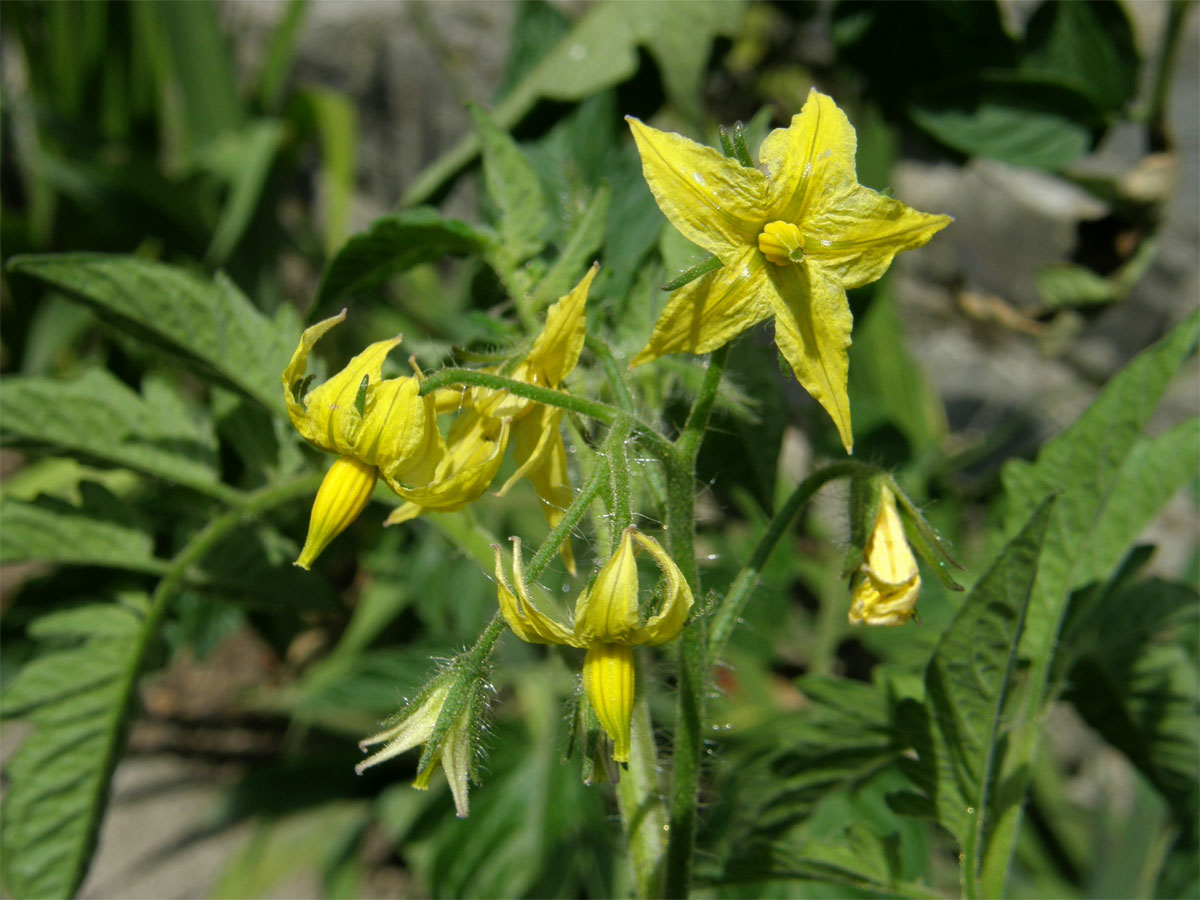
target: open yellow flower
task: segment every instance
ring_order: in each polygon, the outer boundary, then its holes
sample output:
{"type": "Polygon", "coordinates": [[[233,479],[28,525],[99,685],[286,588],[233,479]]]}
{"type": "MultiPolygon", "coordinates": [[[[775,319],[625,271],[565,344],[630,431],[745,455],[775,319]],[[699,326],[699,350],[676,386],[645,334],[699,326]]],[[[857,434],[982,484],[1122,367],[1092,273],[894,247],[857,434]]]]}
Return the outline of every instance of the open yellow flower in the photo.
{"type": "Polygon", "coordinates": [[[673,639],[681,632],[693,602],[692,593],[683,575],[658,542],[630,527],[625,530],[618,548],[577,601],[572,627],[568,628],[537,610],[526,589],[520,540],[514,537],[513,568],[513,588],[505,576],[500,548],[494,545],[499,604],[505,619],[518,638],[531,643],[567,645],[587,650],[583,670],[584,689],[599,721],[613,742],[613,759],[628,763],[636,678],[631,647],[640,644],[657,645],[673,639]],[[638,586],[635,546],[648,553],[661,570],[665,580],[661,610],[642,624],[639,617],[638,586]]]}
{"type": "Polygon", "coordinates": [[[317,341],[346,316],[344,312],[307,328],[282,376],[286,407],[294,427],[311,445],[340,455],[323,481],[314,504],[306,543],[295,564],[307,569],[332,539],[353,521],[365,506],[380,475],[391,487],[430,480],[447,451],[438,429],[433,399],[420,397],[417,379],[410,377],[382,380],[382,364],[388,353],[401,341],[399,337],[370,345],[337,374],[310,392],[307,388],[307,359],[317,341]]]}
{"type": "Polygon", "coordinates": [[[903,625],[913,617],[920,589],[920,577],[915,558],[907,539],[892,489],[881,485],[879,509],[865,548],[864,561],[855,576],[852,605],[848,617],[851,624],[903,625]]]}
{"type": "Polygon", "coordinates": [[[847,391],[848,357],[852,319],[844,290],[873,282],[884,274],[896,253],[921,246],[952,220],[947,216],[925,214],[858,184],[855,166],[856,132],[831,98],[814,90],[787,128],[774,130],[761,145],[759,168],[750,168],[679,135],[656,130],[628,116],[649,187],[665,216],[685,237],[717,257],[724,267],[675,291],[660,316],[647,345],[632,362],[637,366],[674,352],[707,353],[723,345],[745,329],[773,316],[776,343],[802,385],[832,416],[848,453],[853,447],[847,391]]]}

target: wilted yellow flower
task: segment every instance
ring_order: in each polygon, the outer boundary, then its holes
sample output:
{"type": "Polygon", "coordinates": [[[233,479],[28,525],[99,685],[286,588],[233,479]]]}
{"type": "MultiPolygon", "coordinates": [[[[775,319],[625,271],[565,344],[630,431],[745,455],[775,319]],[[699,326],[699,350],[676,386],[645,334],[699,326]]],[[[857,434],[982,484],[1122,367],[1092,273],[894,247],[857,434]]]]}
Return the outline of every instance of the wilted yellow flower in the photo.
{"type": "Polygon", "coordinates": [[[393,511],[385,521],[385,525],[393,525],[415,518],[427,511],[451,512],[459,510],[483,494],[494,479],[499,469],[509,437],[510,420],[489,418],[467,407],[455,420],[448,437],[448,449],[428,484],[393,485],[393,490],[407,502],[393,511]]]}
{"type": "MultiPolygon", "coordinates": [[[[359,742],[360,749],[383,743],[384,747],[354,767],[359,775],[367,769],[427,742],[432,738],[454,683],[452,679],[444,678],[429,687],[406,711],[402,711],[393,724],[376,734],[359,742]]],[[[454,798],[458,817],[465,818],[469,812],[468,791],[471,774],[472,750],[470,735],[470,720],[475,711],[472,698],[468,698],[450,726],[442,735],[437,750],[428,764],[418,774],[412,785],[421,790],[427,789],[436,764],[440,761],[445,772],[454,798]]]]}
{"type": "MultiPolygon", "coordinates": [[[[461,392],[445,391],[438,396],[439,412],[461,411],[448,437],[449,451],[431,482],[416,489],[397,488],[397,493],[409,502],[395,510],[386,521],[389,525],[413,519],[427,510],[454,511],[484,493],[498,470],[510,436],[517,469],[497,493],[501,497],[521,478],[528,478],[534,486],[549,526],[556,526],[573,497],[567,478],[567,456],[561,433],[562,411],[504,391],[476,387],[461,392]]],[[[526,356],[506,376],[515,380],[557,390],[579,361],[586,335],[586,303],[590,286],[600,267],[594,263],[578,284],[547,310],[545,325],[526,356]]],[[[576,572],[570,542],[563,543],[562,556],[570,573],[576,572]]]]}
{"type": "Polygon", "coordinates": [[[800,382],[833,418],[848,453],[853,447],[847,391],[848,356],[852,319],[844,291],[880,279],[896,253],[923,245],[952,219],[946,216],[925,214],[858,184],[855,166],[856,132],[832,99],[814,90],[787,128],[774,130],[761,145],[759,168],[750,168],[679,135],[656,130],[628,116],[650,190],[666,217],[685,237],[717,257],[724,267],[675,291],[660,316],[647,345],[632,362],[636,366],[674,352],[707,353],[723,345],[746,328],[773,317],[776,343],[800,382]]]}
{"type": "Polygon", "coordinates": [[[307,328],[282,377],[287,410],[294,427],[312,446],[341,455],[323,481],[314,506],[307,541],[296,564],[307,569],[319,554],[363,509],[379,475],[394,489],[397,485],[428,482],[447,451],[436,426],[436,412],[433,399],[420,397],[417,379],[410,377],[382,380],[382,364],[388,353],[401,341],[399,337],[370,345],[337,374],[310,392],[306,387],[307,358],[316,342],[346,316],[344,312],[307,328]]]}
{"type": "Polygon", "coordinates": [[[864,561],[855,576],[852,605],[848,617],[851,624],[903,625],[913,617],[920,589],[920,578],[915,558],[907,539],[892,490],[881,484],[879,510],[864,551],[864,561]]]}
{"type": "Polygon", "coordinates": [[[501,613],[518,638],[533,643],[569,645],[587,650],[583,670],[584,686],[593,709],[613,744],[613,759],[621,763],[629,760],[631,723],[635,689],[635,672],[631,647],[640,644],[657,645],[676,638],[684,626],[694,598],[683,575],[658,542],[630,527],[625,530],[618,548],[577,601],[572,627],[568,628],[537,610],[526,589],[520,539],[514,538],[513,587],[505,576],[500,548],[495,545],[495,568],[501,613]],[[634,544],[649,553],[664,575],[665,582],[661,610],[642,624],[639,617],[638,580],[634,544]]]}

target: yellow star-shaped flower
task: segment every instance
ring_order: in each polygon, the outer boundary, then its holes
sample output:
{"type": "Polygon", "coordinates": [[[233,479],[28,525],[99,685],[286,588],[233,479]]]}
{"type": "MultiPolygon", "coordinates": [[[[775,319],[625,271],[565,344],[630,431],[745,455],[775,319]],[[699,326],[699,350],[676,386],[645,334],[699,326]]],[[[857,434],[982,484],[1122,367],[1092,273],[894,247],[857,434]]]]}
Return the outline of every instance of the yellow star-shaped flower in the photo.
{"type": "Polygon", "coordinates": [[[832,416],[848,453],[853,448],[846,380],[852,318],[844,290],[873,282],[884,274],[896,253],[921,246],[952,220],[948,216],[925,214],[858,184],[855,166],[856,132],[832,99],[814,90],[787,128],[774,130],[761,145],[759,168],[750,168],[679,135],[656,130],[631,117],[629,121],[642,161],[644,176],[663,214],[684,236],[719,259],[724,267],[675,291],[658,319],[649,342],[633,361],[636,366],[674,352],[707,353],[723,345],[745,329],[773,316],[776,343],[802,385],[832,416]]]}

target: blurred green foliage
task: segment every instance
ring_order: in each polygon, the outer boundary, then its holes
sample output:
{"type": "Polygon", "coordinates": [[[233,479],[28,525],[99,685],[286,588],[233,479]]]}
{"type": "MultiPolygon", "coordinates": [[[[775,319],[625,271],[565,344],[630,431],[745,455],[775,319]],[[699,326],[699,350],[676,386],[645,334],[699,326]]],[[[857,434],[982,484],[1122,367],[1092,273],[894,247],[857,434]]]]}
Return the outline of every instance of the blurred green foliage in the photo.
{"type": "MultiPolygon", "coordinates": [[[[547,530],[531,490],[387,531],[375,503],[307,574],[291,567],[323,463],[290,431],[277,382],[305,322],[354,307],[327,359],[401,330],[421,366],[497,361],[537,328],[544,310],[599,258],[588,329],[624,369],[663,306],[660,286],[704,257],[661,219],[620,118],[636,113],[715,144],[718,120],[744,117],[751,147],[796,112],[813,82],[835,95],[858,127],[860,181],[884,189],[901,146],[953,166],[979,157],[1042,170],[1091,192],[1139,239],[1114,266],[1063,260],[1038,278],[1045,320],[1122,301],[1154,257],[1165,197],[1070,169],[1118,125],[1141,128],[1150,151],[1170,152],[1165,89],[1189,4],[1170,4],[1162,47],[1144,60],[1123,5],[1045,0],[1016,28],[998,3],[639,3],[594,2],[573,17],[540,0],[517,3],[507,65],[496,93],[469,109],[470,129],[406,187],[403,205],[351,235],[361,115],[350,97],[290,72],[309,8],[291,0],[252,67],[238,69],[215,3],[5,3],[6,78],[3,84],[1,422],[7,464],[0,504],[0,562],[6,566],[2,714],[35,727],[7,765],[0,876],[11,897],[69,896],[81,888],[97,843],[111,779],[144,703],[140,687],[242,635],[270,661],[272,674],[216,716],[261,716],[273,748],[244,767],[200,836],[247,823],[251,835],[209,891],[219,897],[268,895],[303,867],[330,897],[361,896],[380,871],[402,872],[415,896],[624,896],[635,889],[610,786],[585,786],[567,751],[563,705],[575,693],[575,658],[501,639],[485,775],[466,821],[457,821],[443,786],[412,792],[413,756],[354,778],[355,742],[477,634],[495,610],[489,543],[547,530]],[[480,198],[476,215],[444,213],[441,200],[463,183],[480,198]],[[826,34],[827,54],[802,57],[800,34],[826,34]]],[[[698,842],[697,890],[719,896],[1194,896],[1197,891],[1197,597],[1194,573],[1148,577],[1141,530],[1200,467],[1196,418],[1148,433],[1157,402],[1197,341],[1194,316],[1128,364],[1072,427],[1019,460],[1006,458],[1003,433],[956,436],[934,385],[906,346],[892,281],[856,290],[850,388],[859,456],[891,470],[968,563],[965,600],[925,577],[919,627],[860,631],[848,627],[840,512],[810,511],[770,560],[718,667],[698,842]],[[1046,737],[1051,716],[1069,716],[1086,735],[1086,758],[1119,762],[1134,795],[1129,816],[1069,789],[1080,765],[1046,737]]],[[[705,592],[730,585],[788,492],[817,459],[841,458],[838,437],[817,406],[784,382],[774,348],[753,332],[734,345],[698,467],[704,491],[698,543],[705,592]]],[[[679,427],[704,375],[700,364],[676,357],[626,374],[633,401],[669,429],[679,427]]],[[[660,739],[669,722],[676,671],[662,651],[641,672],[660,739]]],[[[597,351],[570,382],[571,393],[622,403],[597,351]]],[[[634,458],[637,498],[649,524],[661,505],[661,472],[634,458]]],[[[601,559],[606,533],[599,513],[575,535],[585,559],[601,559]]],[[[597,436],[586,421],[568,422],[580,471],[597,436]]],[[[540,579],[551,592],[568,583],[558,563],[540,579]]]]}

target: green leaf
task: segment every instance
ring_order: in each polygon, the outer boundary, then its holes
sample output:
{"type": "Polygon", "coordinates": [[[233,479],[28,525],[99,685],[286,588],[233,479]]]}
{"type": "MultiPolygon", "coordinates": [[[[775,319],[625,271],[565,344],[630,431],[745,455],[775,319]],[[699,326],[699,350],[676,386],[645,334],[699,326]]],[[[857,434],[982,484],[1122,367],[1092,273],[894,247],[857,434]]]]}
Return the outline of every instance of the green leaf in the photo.
{"type": "Polygon", "coordinates": [[[332,255],[343,242],[348,227],[356,183],[359,126],[357,110],[348,97],[338,91],[309,87],[299,95],[309,108],[321,148],[320,186],[324,220],[324,241],[326,253],[332,255]]]}
{"type": "Polygon", "coordinates": [[[1081,3],[1052,0],[1040,4],[1027,25],[1019,69],[1054,83],[1066,85],[1089,97],[1100,110],[1116,113],[1133,98],[1138,86],[1140,61],[1131,24],[1121,4],[1108,0],[1081,3]]]}
{"type": "Polygon", "coordinates": [[[0,533],[0,563],[39,561],[75,565],[96,565],[161,575],[167,564],[153,556],[153,538],[130,520],[127,507],[106,491],[91,482],[79,486],[84,503],[79,507],[45,497],[31,503],[8,499],[0,500],[0,519],[4,523],[0,533]]]}
{"type": "Polygon", "coordinates": [[[918,452],[936,447],[947,433],[945,411],[941,400],[906,347],[903,324],[897,314],[889,279],[883,282],[876,290],[866,314],[858,325],[850,351],[850,388],[856,419],[856,430],[863,434],[871,431],[874,423],[888,423],[903,433],[913,450],[918,452]]]}
{"type": "MultiPolygon", "coordinates": [[[[679,64],[679,71],[663,76],[672,99],[694,110],[690,96],[707,60],[713,37],[718,34],[734,35],[743,8],[741,3],[722,0],[682,3],[667,0],[649,0],[638,5],[638,16],[630,15],[627,4],[611,1],[592,4],[565,35],[492,110],[491,117],[499,128],[511,128],[542,99],[576,101],[624,81],[638,70],[638,45],[646,45],[662,62],[664,74],[679,64]],[[691,46],[680,49],[676,34],[690,37],[691,46]],[[672,53],[682,53],[676,61],[672,53]]],[[[481,147],[478,135],[469,135],[426,169],[412,182],[401,203],[408,205],[426,202],[445,181],[473,159],[481,147]]]]}
{"type": "Polygon", "coordinates": [[[975,586],[940,640],[925,673],[926,700],[922,713],[907,724],[919,759],[902,766],[928,800],[928,809],[955,838],[961,850],[963,886],[967,897],[977,896],[984,852],[997,817],[1014,798],[999,793],[999,761],[1003,751],[1005,707],[1013,684],[1018,649],[1055,499],[1048,496],[1034,511],[1020,532],[1010,541],[975,586]]]}
{"type": "Polygon", "coordinates": [[[500,240],[497,250],[501,267],[511,271],[542,249],[545,244],[544,235],[549,226],[549,211],[535,171],[511,136],[499,128],[482,108],[472,105],[469,110],[482,147],[484,182],[487,194],[496,207],[497,229],[500,240]]]}
{"type": "Polygon", "coordinates": [[[1064,625],[1061,646],[1069,668],[1064,698],[1073,703],[1087,722],[1113,746],[1120,750],[1166,800],[1180,829],[1194,834],[1198,820],[1197,777],[1200,772],[1200,749],[1194,740],[1196,715],[1200,712],[1200,686],[1195,677],[1197,663],[1195,643],[1179,638],[1194,631],[1200,599],[1194,588],[1157,579],[1141,580],[1133,576],[1151,553],[1144,546],[1132,552],[1114,578],[1105,586],[1075,593],[1064,625]]]}
{"type": "Polygon", "coordinates": [[[1076,92],[1046,84],[1040,80],[996,76],[945,89],[940,87],[920,93],[907,110],[914,123],[943,144],[969,155],[989,157],[1014,165],[1058,171],[1088,153],[1092,145],[1091,113],[1083,97],[1076,92]]]}
{"type": "Polygon", "coordinates": [[[529,307],[539,314],[575,286],[602,245],[604,237],[611,192],[606,185],[602,185],[595,193],[583,214],[572,224],[566,241],[560,253],[534,291],[529,307]]]}
{"type": "Polygon", "coordinates": [[[143,602],[83,606],[36,620],[31,627],[37,637],[57,641],[85,639],[75,646],[45,652],[24,666],[3,695],[3,716],[27,720],[36,727],[7,765],[8,784],[0,830],[0,870],[8,896],[36,898],[72,897],[85,877],[107,801],[107,785],[121,750],[141,654],[132,649],[148,640],[149,624],[143,602]]]}
{"type": "Polygon", "coordinates": [[[224,132],[236,130],[243,123],[244,111],[238,93],[232,55],[221,31],[216,6],[204,0],[182,0],[150,7],[159,21],[166,37],[166,61],[171,68],[180,97],[176,114],[181,116],[190,149],[194,150],[224,132]]]}
{"type": "Polygon", "coordinates": [[[447,255],[462,255],[481,252],[490,245],[489,236],[458,220],[445,219],[433,208],[419,207],[376,219],[366,231],[350,238],[329,263],[318,291],[317,307],[322,310],[346,295],[363,291],[417,265],[435,261],[447,255]]]}
{"type": "Polygon", "coordinates": [[[216,441],[209,422],[188,405],[166,380],[147,376],[141,396],[103,369],[90,369],[73,381],[31,377],[9,377],[0,396],[0,415],[7,443],[14,439],[58,447],[80,456],[129,468],[224,499],[235,493],[220,484],[216,441]]]}
{"type": "MultiPolygon", "coordinates": [[[[1018,708],[1012,716],[1013,735],[1002,773],[1012,793],[1023,794],[1041,733],[1037,723],[1052,691],[1050,677],[1054,648],[1069,594],[1091,582],[1105,580],[1143,526],[1195,469],[1194,456],[1184,447],[1191,424],[1187,423],[1157,439],[1144,439],[1141,434],[1175,372],[1195,346],[1200,315],[1193,315],[1157,344],[1142,353],[1113,378],[1091,407],[1064,433],[1043,446],[1034,465],[1014,459],[1001,471],[1006,497],[1005,534],[1011,534],[1041,496],[1054,489],[1063,491],[1053,515],[1029,611],[1020,653],[1033,663],[1018,708]]],[[[1015,847],[1021,812],[1015,803],[1006,810],[984,864],[985,891],[994,897],[1005,893],[1007,869],[1015,847]]]]}
{"type": "Polygon", "coordinates": [[[1105,580],[1143,526],[1195,469],[1195,446],[1187,447],[1196,423],[1186,423],[1156,439],[1141,438],[1142,431],[1176,370],[1195,344],[1200,317],[1192,316],[1163,340],[1134,359],[1110,383],[1076,423],[1041,449],[1035,464],[1015,460],[1008,463],[1002,473],[1006,502],[1003,533],[1011,536],[1046,492],[1064,489],[1046,545],[1046,559],[1038,576],[1022,653],[1036,660],[1050,651],[1069,592],[1092,581],[1105,580]]]}
{"type": "Polygon", "coordinates": [[[124,329],[164,349],[198,369],[201,374],[241,391],[273,411],[283,409],[280,375],[294,349],[295,325],[288,317],[274,322],[261,314],[227,277],[220,273],[211,282],[176,267],[131,257],[79,253],[15,257],[7,263],[10,271],[29,275],[60,287],[124,329]]]}
{"type": "Polygon", "coordinates": [[[354,840],[365,824],[369,810],[365,801],[348,799],[323,804],[256,823],[252,833],[231,856],[209,896],[213,900],[234,900],[238,898],[267,896],[277,892],[303,871],[322,872],[330,868],[347,842],[354,840]]]}
{"type": "Polygon", "coordinates": [[[284,86],[295,56],[296,47],[308,6],[308,0],[288,0],[287,6],[272,33],[257,80],[257,90],[259,101],[264,108],[270,111],[276,111],[282,100],[284,86]]]}
{"type": "Polygon", "coordinates": [[[229,184],[229,189],[205,256],[206,265],[221,265],[228,259],[242,237],[258,204],[269,172],[284,136],[284,126],[280,121],[263,119],[251,122],[241,130],[222,133],[197,150],[196,157],[200,166],[229,184]]]}

